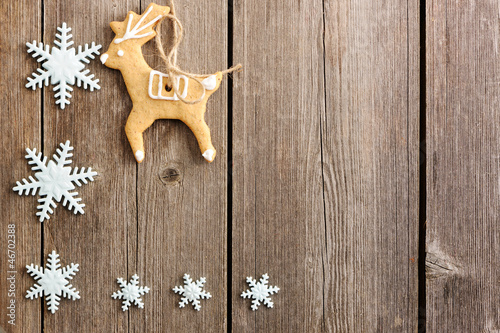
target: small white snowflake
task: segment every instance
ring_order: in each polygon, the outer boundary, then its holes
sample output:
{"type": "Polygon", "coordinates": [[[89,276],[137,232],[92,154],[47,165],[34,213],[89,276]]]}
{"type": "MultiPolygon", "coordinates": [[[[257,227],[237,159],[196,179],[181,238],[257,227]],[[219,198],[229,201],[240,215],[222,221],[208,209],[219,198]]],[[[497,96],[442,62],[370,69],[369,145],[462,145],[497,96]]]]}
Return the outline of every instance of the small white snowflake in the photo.
{"type": "Polygon", "coordinates": [[[28,272],[37,282],[30,289],[27,293],[26,297],[31,299],[45,296],[49,310],[53,315],[58,308],[60,296],[73,300],[80,299],[79,292],[68,283],[78,271],[78,264],[71,264],[61,269],[59,257],[55,250],[52,253],[48,255],[46,269],[32,264],[26,266],[28,272]]]}
{"type": "Polygon", "coordinates": [[[42,153],[36,154],[36,149],[31,150],[27,148],[27,152],[26,159],[31,160],[27,163],[32,166],[32,171],[40,171],[35,174],[36,180],[31,176],[28,177],[29,181],[23,178],[23,185],[18,180],[13,190],[22,195],[25,191],[27,196],[32,192],[34,196],[39,189],[39,196],[46,196],[37,200],[42,204],[36,207],[39,211],[35,214],[40,217],[40,222],[50,218],[49,213],[53,213],[53,209],[56,205],[55,201],[60,202],[64,196],[63,206],[67,206],[69,210],[73,210],[75,214],[79,213],[84,214],[83,210],[84,204],[78,203],[83,199],[76,197],[79,192],[69,192],[75,188],[74,184],[81,186],[81,182],[87,184],[88,180],[93,181],[93,176],[98,175],[89,168],[86,172],[84,167],[79,172],[76,166],[71,174],[72,168],[66,165],[73,163],[69,158],[74,155],[70,152],[74,149],[67,140],[65,144],[60,144],[61,149],[56,150],[58,156],[54,153],[53,158],[46,165],[47,157],[42,157],[42,153]]]}
{"type": "Polygon", "coordinates": [[[281,289],[275,286],[268,286],[268,281],[269,277],[267,273],[262,276],[259,283],[251,277],[247,277],[246,281],[250,285],[251,289],[244,291],[241,295],[241,297],[246,298],[253,298],[251,307],[253,311],[256,311],[262,302],[269,308],[273,308],[274,304],[269,296],[276,293],[281,289]]]}
{"type": "Polygon", "coordinates": [[[203,287],[206,282],[206,278],[202,277],[194,283],[190,276],[191,275],[186,274],[182,277],[184,278],[184,286],[175,286],[173,289],[174,292],[183,296],[179,303],[179,307],[182,308],[191,301],[195,310],[200,311],[201,307],[199,299],[208,299],[212,297],[210,293],[203,290],[203,287]]]}
{"type": "Polygon", "coordinates": [[[129,283],[121,278],[118,278],[117,281],[119,283],[121,290],[113,293],[112,296],[113,299],[123,299],[123,303],[122,307],[123,311],[128,310],[129,306],[133,303],[139,307],[137,308],[144,308],[144,304],[140,296],[144,295],[150,291],[149,287],[138,286],[139,276],[135,273],[129,283]]]}
{"type": "Polygon", "coordinates": [[[74,42],[69,40],[73,37],[69,33],[72,29],[68,27],[64,22],[62,26],[57,28],[59,32],[55,37],[60,40],[53,41],[59,48],[53,47],[49,54],[49,46],[35,41],[26,43],[29,53],[35,52],[31,56],[35,58],[39,57],[38,62],[47,61],[42,64],[43,69],[37,69],[38,73],[33,73],[33,78],[29,78],[26,87],[35,90],[37,86],[41,88],[43,83],[48,86],[50,77],[50,83],[55,86],[53,90],[58,92],[55,94],[56,102],[62,110],[70,103],[69,99],[71,96],[69,92],[74,90],[70,87],[76,83],[79,88],[83,84],[84,89],[90,88],[90,91],[100,88],[98,79],[93,80],[94,75],[87,75],[91,70],[84,70],[85,66],[83,62],[89,64],[90,60],[95,58],[94,54],[99,55],[98,50],[102,47],[92,42],[90,49],[86,43],[82,50],[82,46],[78,46],[78,53],[74,47],[69,48],[74,42]]]}

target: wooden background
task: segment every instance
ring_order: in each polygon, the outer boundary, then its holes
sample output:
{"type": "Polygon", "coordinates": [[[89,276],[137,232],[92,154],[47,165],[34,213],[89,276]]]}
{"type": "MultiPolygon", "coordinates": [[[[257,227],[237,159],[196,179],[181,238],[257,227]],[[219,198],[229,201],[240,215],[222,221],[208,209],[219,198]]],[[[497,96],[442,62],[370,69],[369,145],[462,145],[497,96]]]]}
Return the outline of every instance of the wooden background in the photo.
{"type": "MultiPolygon", "coordinates": [[[[140,0],[20,0],[0,2],[1,128],[0,188],[2,217],[0,227],[0,332],[468,332],[500,332],[500,234],[498,229],[500,185],[500,3],[495,0],[473,1],[443,0],[352,0],[261,1],[247,0],[176,1],[176,9],[186,31],[178,60],[185,69],[195,72],[215,72],[240,61],[245,70],[224,81],[219,91],[210,98],[206,116],[218,154],[213,164],[204,163],[190,129],[179,121],[157,121],[145,134],[147,157],[137,166],[123,130],[131,105],[121,74],[94,61],[87,67],[100,79],[101,90],[90,92],[75,87],[70,105],[63,111],[55,106],[52,87],[34,91],[25,88],[26,78],[40,66],[26,51],[25,42],[36,40],[52,45],[57,27],[66,22],[73,30],[75,46],[96,41],[105,50],[114,36],[108,22],[123,19],[129,9],[140,13],[149,2],[140,0]],[[40,224],[35,216],[37,197],[20,197],[12,191],[15,181],[32,174],[24,157],[26,148],[37,148],[50,157],[59,143],[68,140],[75,146],[73,166],[92,166],[99,174],[95,182],[78,189],[86,205],[84,215],[74,215],[59,204],[51,219],[40,224]],[[34,282],[24,268],[27,264],[44,262],[52,249],[60,253],[63,265],[73,262],[81,266],[72,284],[80,291],[80,301],[63,300],[55,316],[48,312],[44,300],[25,300],[25,292],[34,282]],[[206,288],[214,297],[202,302],[201,312],[176,307],[180,299],[170,289],[181,284],[183,273],[207,277],[206,288]],[[258,277],[269,272],[271,284],[282,288],[273,298],[276,308],[250,311],[250,301],[241,298],[246,276],[258,277]],[[112,299],[117,277],[130,278],[135,272],[152,291],[144,297],[145,308],[122,312],[120,301],[112,299]],[[16,225],[16,326],[8,324],[7,224],[16,225]],[[179,177],[164,177],[174,171],[179,177]]],[[[142,49],[152,67],[161,69],[152,41],[142,49]]]]}

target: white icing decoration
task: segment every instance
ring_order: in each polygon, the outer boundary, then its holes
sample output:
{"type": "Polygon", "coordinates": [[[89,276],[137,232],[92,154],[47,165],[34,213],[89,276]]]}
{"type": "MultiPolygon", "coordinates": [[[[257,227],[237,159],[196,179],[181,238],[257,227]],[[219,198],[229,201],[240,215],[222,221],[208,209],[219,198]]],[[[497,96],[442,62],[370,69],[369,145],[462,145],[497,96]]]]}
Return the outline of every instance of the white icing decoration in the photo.
{"type": "Polygon", "coordinates": [[[217,82],[216,75],[211,75],[203,80],[202,83],[206,90],[210,90],[208,91],[215,89],[216,87],[217,82]]]}
{"type": "Polygon", "coordinates": [[[149,35],[153,34],[153,31],[143,34],[139,35],[138,33],[149,27],[162,18],[162,14],[158,16],[145,25],[143,27],[139,28],[143,21],[148,16],[151,11],[153,7],[151,6],[145,14],[141,18],[131,31],[130,29],[133,17],[132,13],[129,15],[129,19],[127,25],[126,31],[123,37],[115,39],[114,43],[118,44],[126,40],[131,39],[137,39],[149,36],[149,35]]]}
{"type": "Polygon", "coordinates": [[[136,160],[137,159],[140,163],[144,158],[144,152],[143,152],[139,150],[135,153],[136,160]]]}
{"type": "Polygon", "coordinates": [[[214,154],[214,150],[210,149],[206,150],[202,155],[208,162],[212,162],[213,160],[214,154]]]}
{"type": "MultiPolygon", "coordinates": [[[[162,96],[161,92],[164,88],[163,77],[168,78],[168,74],[165,74],[155,70],[152,70],[150,73],[148,89],[148,93],[150,98],[155,99],[166,100],[177,101],[179,100],[178,96],[174,92],[173,96],[162,96]],[[157,90],[157,94],[155,96],[153,93],[153,80],[156,74],[159,78],[157,90]]],[[[181,98],[186,98],[188,90],[188,79],[185,75],[180,75],[177,79],[177,86],[179,86],[180,80],[183,79],[184,81],[184,88],[181,94],[181,98]]]]}
{"type": "Polygon", "coordinates": [[[119,50],[117,53],[118,56],[122,57],[124,55],[124,51],[123,50],[119,50]]]}
{"type": "Polygon", "coordinates": [[[100,58],[100,62],[101,60],[102,64],[106,64],[105,63],[107,60],[109,56],[108,54],[102,54],[100,58]]]}

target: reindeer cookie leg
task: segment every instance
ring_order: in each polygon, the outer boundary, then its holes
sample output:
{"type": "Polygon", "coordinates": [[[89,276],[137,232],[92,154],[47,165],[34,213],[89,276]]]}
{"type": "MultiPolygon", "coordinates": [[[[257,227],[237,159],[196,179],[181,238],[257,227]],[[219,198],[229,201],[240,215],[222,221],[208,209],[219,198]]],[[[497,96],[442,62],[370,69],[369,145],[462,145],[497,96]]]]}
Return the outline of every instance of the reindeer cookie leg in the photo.
{"type": "Polygon", "coordinates": [[[195,118],[188,121],[184,121],[195,135],[199,145],[202,155],[208,162],[211,162],[215,159],[216,151],[211,141],[210,131],[207,125],[203,119],[197,119],[195,118]]]}
{"type": "Polygon", "coordinates": [[[133,108],[127,120],[125,127],[125,131],[133,152],[136,160],[139,164],[142,162],[145,156],[145,152],[143,138],[143,132],[152,125],[155,120],[154,118],[147,117],[145,114],[140,112],[133,108]]]}

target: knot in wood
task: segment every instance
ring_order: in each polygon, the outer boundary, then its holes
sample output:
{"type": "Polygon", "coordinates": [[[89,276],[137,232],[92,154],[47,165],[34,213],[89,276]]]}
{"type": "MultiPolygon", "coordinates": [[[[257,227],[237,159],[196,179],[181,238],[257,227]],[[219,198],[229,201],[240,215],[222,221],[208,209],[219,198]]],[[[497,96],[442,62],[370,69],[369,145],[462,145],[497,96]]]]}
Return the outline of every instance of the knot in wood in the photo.
{"type": "Polygon", "coordinates": [[[159,177],[161,181],[161,182],[167,185],[175,185],[181,182],[182,176],[180,171],[177,167],[173,166],[168,166],[159,171],[159,177]]]}

